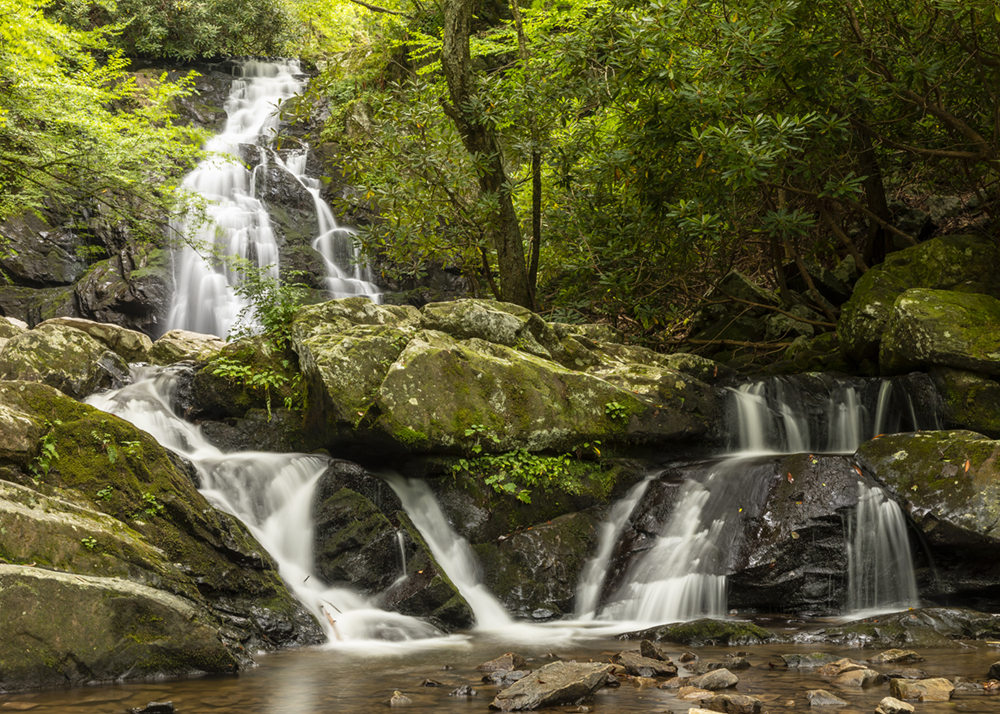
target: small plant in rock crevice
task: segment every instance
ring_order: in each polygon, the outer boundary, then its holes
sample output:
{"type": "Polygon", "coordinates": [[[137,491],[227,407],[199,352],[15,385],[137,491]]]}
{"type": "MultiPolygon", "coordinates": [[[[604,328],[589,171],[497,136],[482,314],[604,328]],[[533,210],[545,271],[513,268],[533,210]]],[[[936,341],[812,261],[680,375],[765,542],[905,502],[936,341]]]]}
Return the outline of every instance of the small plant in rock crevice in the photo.
{"type": "Polygon", "coordinates": [[[43,477],[47,476],[54,462],[60,458],[56,448],[56,440],[55,435],[51,430],[52,427],[61,425],[62,421],[56,420],[52,422],[46,422],[46,426],[50,429],[40,440],[40,448],[39,453],[28,467],[29,471],[31,472],[33,481],[38,485],[43,477]]]}

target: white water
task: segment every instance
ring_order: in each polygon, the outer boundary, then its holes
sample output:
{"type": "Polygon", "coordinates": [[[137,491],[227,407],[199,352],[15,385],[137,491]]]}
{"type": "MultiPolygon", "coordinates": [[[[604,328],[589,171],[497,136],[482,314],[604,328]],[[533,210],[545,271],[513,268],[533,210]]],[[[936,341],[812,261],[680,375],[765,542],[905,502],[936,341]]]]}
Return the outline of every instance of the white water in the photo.
{"type": "Polygon", "coordinates": [[[93,396],[87,401],[94,406],[123,418],[151,434],[165,447],[185,457],[195,465],[202,481],[201,491],[213,505],[239,518],[278,564],[280,574],[299,600],[317,617],[332,642],[398,641],[438,637],[443,634],[432,626],[417,619],[381,610],[349,589],[326,587],[313,571],[313,524],[311,505],[315,485],[328,466],[328,458],[297,454],[278,454],[259,452],[224,453],[207,441],[197,427],[177,417],[170,406],[175,377],[170,371],[159,368],[137,368],[135,383],[120,390],[93,396]],[[328,621],[327,613],[336,621],[334,626],[328,621]]]}
{"type": "Polygon", "coordinates": [[[454,532],[428,485],[423,481],[393,475],[385,478],[401,501],[404,508],[430,549],[436,561],[472,609],[478,629],[497,630],[510,626],[512,620],[505,609],[480,580],[476,559],[469,543],[454,532]]]}
{"type": "Polygon", "coordinates": [[[256,198],[257,173],[267,165],[270,156],[300,181],[314,197],[320,229],[314,243],[326,262],[328,273],[327,283],[334,298],[362,294],[378,301],[378,291],[363,268],[350,267],[349,259],[356,257],[350,231],[338,227],[327,204],[319,197],[319,182],[304,176],[306,152],[301,152],[301,159],[290,160],[293,169],[266,148],[279,125],[276,107],[302,91],[297,60],[281,62],[247,61],[242,66],[243,77],[235,79],[225,106],[228,117],[225,129],[205,145],[210,155],[185,178],[182,186],[208,199],[208,221],[201,224],[174,223],[173,234],[183,236],[187,245],[174,256],[175,291],[166,329],[182,329],[221,336],[227,336],[247,302],[232,292],[241,275],[224,259],[236,256],[265,271],[271,278],[278,278],[278,245],[265,205],[256,198]],[[241,145],[257,145],[261,164],[251,172],[239,158],[241,145]]]}
{"type": "Polygon", "coordinates": [[[867,615],[916,607],[920,604],[904,516],[899,506],[887,497],[881,488],[858,483],[858,502],[855,512],[848,522],[848,610],[851,617],[863,617],[867,615]]]}
{"type": "Polygon", "coordinates": [[[597,551],[587,562],[582,570],[576,593],[576,616],[583,621],[594,620],[600,596],[615,547],[633,511],[644,495],[652,478],[647,478],[632,487],[626,496],[615,503],[605,521],[601,524],[598,537],[597,551]]]}

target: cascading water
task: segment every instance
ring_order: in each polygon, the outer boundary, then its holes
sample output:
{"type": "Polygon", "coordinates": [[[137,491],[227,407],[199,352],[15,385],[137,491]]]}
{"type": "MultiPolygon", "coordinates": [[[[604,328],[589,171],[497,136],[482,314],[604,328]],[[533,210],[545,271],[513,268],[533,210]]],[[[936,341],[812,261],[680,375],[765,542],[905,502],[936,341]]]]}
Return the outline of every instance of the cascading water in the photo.
{"type": "Polygon", "coordinates": [[[903,512],[895,502],[887,498],[882,488],[858,483],[858,502],[854,514],[848,520],[848,610],[853,616],[861,617],[868,613],[892,611],[919,606],[919,598],[903,512]]]}
{"type": "MultiPolygon", "coordinates": [[[[267,146],[280,121],[275,107],[302,91],[297,61],[280,62],[247,61],[241,65],[242,76],[235,79],[225,107],[228,117],[224,131],[210,140],[206,146],[209,156],[184,179],[184,187],[206,199],[207,221],[178,222],[171,227],[174,234],[182,236],[187,246],[174,255],[175,292],[168,320],[168,329],[183,329],[225,337],[247,303],[232,291],[240,278],[239,271],[226,260],[237,257],[277,279],[279,245],[266,208],[258,198],[258,176],[273,153],[267,146]],[[261,163],[250,171],[243,162],[246,150],[251,150],[261,163]]],[[[322,254],[328,270],[327,284],[334,296],[363,295],[377,301],[379,294],[365,268],[350,267],[357,257],[349,230],[338,227],[327,204],[319,197],[319,182],[304,175],[306,154],[303,150],[283,161],[274,154],[275,164],[285,169],[313,195],[320,229],[313,246],[322,254]]]]}
{"type": "Polygon", "coordinates": [[[450,526],[433,493],[425,482],[392,475],[386,479],[399,498],[405,510],[426,542],[437,562],[472,609],[478,628],[492,630],[501,629],[511,624],[510,617],[504,608],[480,580],[476,560],[468,542],[458,536],[450,526]]]}
{"type": "Polygon", "coordinates": [[[224,453],[209,443],[195,426],[177,417],[170,405],[177,376],[167,368],[137,368],[134,383],[119,390],[93,396],[88,400],[93,406],[123,418],[153,435],[163,446],[187,458],[197,469],[201,482],[201,491],[213,504],[242,520],[279,565],[279,573],[301,602],[315,614],[331,640],[375,640],[392,641],[438,637],[443,633],[423,621],[379,609],[348,589],[326,587],[314,573],[311,504],[316,484],[328,466],[327,458],[298,454],[277,454],[257,452],[224,453]]]}

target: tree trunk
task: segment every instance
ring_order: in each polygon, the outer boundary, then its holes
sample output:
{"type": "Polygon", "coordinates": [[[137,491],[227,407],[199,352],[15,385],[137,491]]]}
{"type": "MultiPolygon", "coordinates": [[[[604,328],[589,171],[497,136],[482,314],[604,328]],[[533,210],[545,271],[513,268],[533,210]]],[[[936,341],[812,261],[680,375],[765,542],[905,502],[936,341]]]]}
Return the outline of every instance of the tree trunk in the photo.
{"type": "Polygon", "coordinates": [[[497,137],[493,128],[476,114],[474,79],[471,70],[469,39],[471,30],[470,0],[447,0],[445,5],[442,65],[448,87],[451,103],[443,102],[444,111],[454,122],[466,149],[480,167],[479,188],[482,194],[495,200],[497,204],[490,233],[494,247],[497,251],[501,298],[505,301],[531,308],[533,303],[529,285],[520,227],[513,203],[497,137]]]}

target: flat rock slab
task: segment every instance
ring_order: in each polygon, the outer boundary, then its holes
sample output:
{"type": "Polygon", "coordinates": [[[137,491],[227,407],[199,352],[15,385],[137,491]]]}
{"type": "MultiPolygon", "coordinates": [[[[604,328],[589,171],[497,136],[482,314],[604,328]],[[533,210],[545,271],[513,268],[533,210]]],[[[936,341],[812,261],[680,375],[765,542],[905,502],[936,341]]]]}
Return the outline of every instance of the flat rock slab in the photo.
{"type": "Polygon", "coordinates": [[[542,707],[576,703],[589,697],[606,682],[611,672],[611,665],[598,663],[579,663],[553,662],[537,670],[497,695],[491,706],[502,711],[534,710],[542,707]]]}
{"type": "Polygon", "coordinates": [[[954,686],[949,680],[942,678],[931,678],[933,679],[916,680],[894,679],[890,680],[890,691],[893,697],[902,700],[915,700],[923,702],[938,702],[949,701],[954,691],[954,686]]]}
{"type": "Polygon", "coordinates": [[[845,658],[835,662],[825,665],[817,670],[817,675],[825,677],[836,677],[847,672],[866,668],[864,664],[847,658],[845,658]]]}
{"type": "Polygon", "coordinates": [[[677,668],[670,663],[642,656],[634,652],[623,651],[613,657],[613,662],[623,667],[628,675],[643,677],[671,677],[677,675],[677,668]]]}
{"type": "Polygon", "coordinates": [[[885,681],[885,677],[880,673],[874,670],[865,668],[848,671],[841,674],[834,679],[832,685],[842,688],[867,688],[877,686],[881,684],[885,681]]]}
{"type": "Polygon", "coordinates": [[[832,654],[826,653],[797,653],[781,655],[787,667],[792,668],[820,668],[824,666],[841,660],[842,658],[832,654]]]}
{"type": "Polygon", "coordinates": [[[717,694],[710,698],[701,701],[702,707],[713,712],[720,712],[724,714],[760,714],[762,701],[754,697],[744,695],[722,694],[717,694]]]}
{"type": "Polygon", "coordinates": [[[811,707],[833,707],[846,706],[848,702],[825,690],[820,689],[816,690],[809,690],[805,693],[811,707]]]}
{"type": "Polygon", "coordinates": [[[524,657],[516,653],[508,652],[494,659],[477,666],[477,669],[487,671],[501,671],[520,670],[525,669],[527,665],[524,657]]]}

